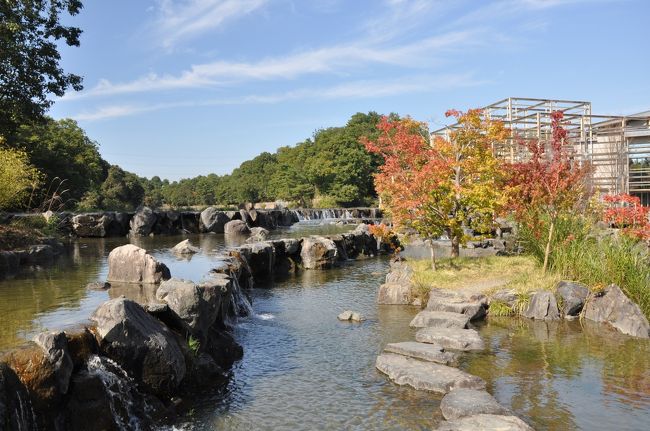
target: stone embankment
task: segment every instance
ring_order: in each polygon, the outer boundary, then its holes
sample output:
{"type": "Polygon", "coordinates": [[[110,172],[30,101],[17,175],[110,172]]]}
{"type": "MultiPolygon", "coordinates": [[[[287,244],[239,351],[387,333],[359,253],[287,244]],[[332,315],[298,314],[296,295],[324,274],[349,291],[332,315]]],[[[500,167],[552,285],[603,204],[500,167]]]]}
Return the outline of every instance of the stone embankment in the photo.
{"type": "MultiPolygon", "coordinates": [[[[325,237],[317,236],[299,239],[283,239],[245,244],[216,257],[214,267],[202,283],[172,278],[169,269],[144,250],[130,244],[112,250],[108,258],[109,268],[108,281],[117,285],[126,294],[101,304],[90,318],[92,325],[72,331],[56,331],[39,334],[29,345],[11,352],[0,360],[0,423],[4,428],[26,430],[149,429],[174,417],[175,407],[182,397],[190,396],[205,386],[226,385],[231,365],[242,357],[243,352],[230,333],[237,318],[251,313],[251,306],[246,292],[254,283],[299,270],[324,269],[336,266],[349,259],[378,255],[377,241],[363,224],[350,233],[325,237]],[[144,285],[154,289],[154,295],[143,298],[137,294],[144,285]]],[[[178,250],[187,250],[191,244],[179,244],[178,250]]]]}

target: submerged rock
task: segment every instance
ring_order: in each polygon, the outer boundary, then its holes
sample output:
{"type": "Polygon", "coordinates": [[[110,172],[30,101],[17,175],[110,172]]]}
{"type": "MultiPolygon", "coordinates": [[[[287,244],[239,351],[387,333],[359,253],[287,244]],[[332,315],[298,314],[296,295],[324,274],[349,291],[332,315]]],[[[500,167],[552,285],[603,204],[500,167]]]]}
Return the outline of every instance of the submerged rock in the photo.
{"type": "Polygon", "coordinates": [[[362,314],[349,310],[345,310],[337,316],[338,320],[345,321],[352,321],[359,322],[364,321],[367,319],[362,314]]]}
{"type": "Polygon", "coordinates": [[[442,346],[443,348],[464,351],[479,351],[485,349],[485,343],[479,335],[477,331],[472,329],[446,328],[440,328],[429,327],[418,330],[415,337],[417,341],[427,343],[436,344],[442,346]]]}
{"type": "Polygon", "coordinates": [[[585,318],[593,321],[606,323],[622,333],[642,338],[649,338],[650,324],[638,305],[632,302],[622,291],[618,286],[613,284],[605,288],[602,293],[595,295],[587,301],[584,313],[585,318]]]}
{"type": "Polygon", "coordinates": [[[480,414],[442,423],[437,429],[437,431],[475,431],[479,430],[486,431],[533,431],[533,429],[522,420],[515,416],[506,416],[487,414],[480,414]]]}
{"type": "Polygon", "coordinates": [[[86,285],[86,289],[93,290],[106,290],[110,288],[111,287],[110,283],[106,282],[94,281],[96,282],[91,282],[86,285]]]}
{"type": "Polygon", "coordinates": [[[401,355],[389,353],[383,353],[376,359],[376,368],[383,373],[388,375],[391,380],[397,384],[402,385],[408,385],[419,390],[425,390],[445,394],[457,388],[463,388],[484,389],[486,385],[482,379],[464,372],[458,369],[435,363],[421,361],[401,355]]]}
{"type": "Polygon", "coordinates": [[[560,281],[557,286],[557,294],[561,300],[560,309],[563,316],[577,316],[582,310],[589,293],[588,287],[580,283],[568,281],[560,281]]]}
{"type": "Polygon", "coordinates": [[[441,401],[440,406],[443,416],[448,420],[452,420],[479,414],[506,415],[511,414],[508,409],[500,405],[496,399],[486,391],[469,389],[463,388],[459,388],[447,394],[441,401]]]}
{"type": "Polygon", "coordinates": [[[158,283],[171,277],[168,267],[164,264],[158,261],[145,250],[132,244],[128,244],[115,248],[110,253],[108,259],[109,272],[107,277],[109,282],[142,283],[158,283]]]}
{"type": "Polygon", "coordinates": [[[530,296],[530,301],[527,307],[522,314],[525,317],[538,320],[558,320],[560,317],[559,311],[555,297],[553,293],[549,291],[541,291],[535,292],[530,296]]]}
{"type": "Polygon", "coordinates": [[[118,298],[106,302],[99,307],[90,318],[95,322],[101,351],[114,360],[149,391],[157,395],[169,396],[178,388],[185,374],[185,362],[183,354],[172,332],[158,320],[150,315],[138,304],[124,298],[118,298]]]}
{"type": "Polygon", "coordinates": [[[471,318],[466,314],[455,313],[451,312],[439,311],[423,310],[414,317],[409,326],[413,328],[433,327],[444,328],[466,328],[471,318]]]}
{"type": "Polygon", "coordinates": [[[241,220],[233,220],[226,223],[224,227],[224,233],[230,235],[246,235],[250,233],[250,230],[245,222],[241,220]]]}
{"type": "Polygon", "coordinates": [[[442,346],[432,344],[408,341],[409,342],[390,343],[385,346],[384,351],[427,361],[434,362],[444,365],[449,365],[457,362],[459,355],[457,352],[446,351],[442,346]]]}
{"type": "Polygon", "coordinates": [[[312,236],[304,239],[303,240],[300,256],[301,256],[303,267],[306,269],[329,269],[335,265],[338,257],[338,250],[336,244],[330,239],[320,236],[312,236]]]}
{"type": "Polygon", "coordinates": [[[184,255],[193,254],[200,252],[199,248],[194,246],[190,244],[189,238],[180,242],[173,247],[171,251],[176,254],[184,255]]]}

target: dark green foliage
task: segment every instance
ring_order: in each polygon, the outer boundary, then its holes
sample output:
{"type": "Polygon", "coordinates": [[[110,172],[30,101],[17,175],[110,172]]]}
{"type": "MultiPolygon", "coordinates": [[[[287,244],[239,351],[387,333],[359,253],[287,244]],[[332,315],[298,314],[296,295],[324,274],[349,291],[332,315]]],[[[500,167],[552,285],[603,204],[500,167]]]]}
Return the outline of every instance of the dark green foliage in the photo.
{"type": "Polygon", "coordinates": [[[92,190],[85,195],[79,206],[81,209],[90,210],[96,209],[113,210],[133,210],[143,203],[145,191],[141,183],[142,180],[135,174],[125,171],[118,166],[114,165],[108,169],[108,175],[106,179],[98,190],[92,190]]]}
{"type": "Polygon", "coordinates": [[[0,0],[0,135],[4,135],[11,142],[19,125],[41,120],[43,115],[51,105],[50,95],[62,96],[69,87],[77,91],[82,89],[82,79],[79,75],[65,73],[59,63],[61,57],[55,42],[62,40],[69,46],[79,46],[80,28],[62,25],[58,18],[63,12],[74,16],[82,9],[82,3],[78,0],[0,0]]]}

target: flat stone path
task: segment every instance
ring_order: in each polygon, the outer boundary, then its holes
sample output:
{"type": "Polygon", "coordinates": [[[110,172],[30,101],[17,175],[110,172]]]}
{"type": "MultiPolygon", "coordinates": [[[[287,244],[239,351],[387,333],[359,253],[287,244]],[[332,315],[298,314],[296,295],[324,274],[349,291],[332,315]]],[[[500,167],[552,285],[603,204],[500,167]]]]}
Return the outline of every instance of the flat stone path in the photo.
{"type": "Polygon", "coordinates": [[[410,323],[410,327],[416,328],[431,327],[454,328],[459,328],[461,329],[466,328],[470,320],[469,316],[465,314],[443,311],[423,310],[415,316],[410,323]]]}
{"type": "Polygon", "coordinates": [[[516,416],[508,416],[485,414],[480,414],[442,423],[437,429],[437,431],[523,431],[534,431],[532,428],[516,416]]]}
{"type": "Polygon", "coordinates": [[[497,401],[489,392],[463,388],[459,388],[447,394],[442,400],[440,406],[443,416],[448,420],[453,420],[480,414],[505,415],[511,415],[510,411],[499,404],[497,401]]]}
{"type": "Polygon", "coordinates": [[[436,344],[441,346],[446,349],[465,351],[480,351],[485,349],[485,343],[476,330],[470,329],[448,328],[440,328],[429,327],[418,330],[415,337],[417,342],[436,344]]]}
{"type": "Polygon", "coordinates": [[[411,341],[406,342],[394,343],[387,344],[384,349],[384,352],[393,353],[417,359],[438,363],[444,365],[448,365],[456,363],[460,354],[456,352],[447,351],[441,346],[433,344],[422,343],[411,341]]]}
{"type": "Polygon", "coordinates": [[[426,309],[430,311],[442,311],[469,315],[470,320],[474,320],[484,318],[486,314],[486,309],[485,307],[487,300],[484,295],[473,292],[456,291],[447,289],[440,289],[432,288],[429,294],[429,300],[426,309]]]}
{"type": "Polygon", "coordinates": [[[402,385],[408,385],[419,390],[425,390],[445,394],[457,388],[485,389],[486,383],[480,378],[464,372],[458,369],[431,362],[426,362],[400,355],[391,353],[381,353],[376,360],[376,366],[378,370],[388,375],[391,380],[397,384],[402,385]]]}

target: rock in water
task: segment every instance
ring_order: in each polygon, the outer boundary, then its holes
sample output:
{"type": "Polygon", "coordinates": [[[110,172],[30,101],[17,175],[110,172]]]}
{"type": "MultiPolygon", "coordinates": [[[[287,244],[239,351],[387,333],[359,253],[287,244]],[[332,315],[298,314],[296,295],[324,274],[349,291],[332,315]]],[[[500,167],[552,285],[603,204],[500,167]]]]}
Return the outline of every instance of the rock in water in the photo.
{"type": "Polygon", "coordinates": [[[337,316],[338,320],[345,321],[353,321],[358,322],[365,321],[366,319],[362,314],[349,310],[345,310],[337,316]]]}
{"type": "Polygon", "coordinates": [[[226,223],[230,221],[232,217],[229,217],[224,211],[220,211],[213,207],[207,207],[200,215],[200,230],[203,232],[224,233],[226,223]]]}
{"type": "Polygon", "coordinates": [[[30,401],[28,392],[14,371],[7,364],[0,362],[0,426],[5,430],[37,430],[38,426],[36,422],[35,414],[30,401]]]}
{"type": "Polygon", "coordinates": [[[556,299],[553,293],[548,291],[540,291],[534,293],[531,295],[529,304],[522,314],[525,317],[538,320],[558,320],[560,317],[556,299]]]}
{"type": "Polygon", "coordinates": [[[559,281],[557,288],[557,293],[562,300],[561,311],[564,316],[577,316],[582,310],[585,302],[589,293],[588,287],[582,284],[569,281],[559,281]]]}
{"type": "Polygon", "coordinates": [[[486,385],[482,379],[464,372],[458,369],[435,363],[421,361],[404,356],[390,353],[383,353],[376,359],[376,368],[383,373],[388,375],[391,380],[400,385],[408,385],[419,390],[425,390],[443,394],[447,393],[454,389],[461,388],[484,389],[486,385]]]}
{"type": "Polygon", "coordinates": [[[185,376],[186,366],[183,354],[174,336],[168,328],[155,318],[151,316],[138,304],[122,297],[105,302],[94,313],[90,319],[96,323],[96,331],[100,339],[100,349],[109,357],[114,360],[150,392],[157,395],[169,396],[176,390],[185,376]]]}
{"type": "Polygon", "coordinates": [[[467,314],[463,314],[441,311],[437,311],[423,310],[414,317],[414,318],[410,323],[410,327],[415,328],[431,327],[446,328],[459,328],[461,329],[466,328],[471,318],[467,314]]]}
{"type": "Polygon", "coordinates": [[[440,406],[443,416],[448,420],[452,420],[479,414],[506,415],[511,414],[508,409],[500,405],[494,397],[485,391],[473,390],[474,389],[459,388],[447,394],[441,401],[440,406]]]}
{"type": "Polygon", "coordinates": [[[485,307],[487,302],[487,298],[481,294],[468,293],[460,290],[450,290],[433,288],[429,293],[429,298],[426,309],[432,311],[441,311],[465,314],[469,316],[470,320],[476,320],[485,317],[486,313],[485,307]]]}
{"type": "Polygon", "coordinates": [[[251,243],[265,241],[268,237],[270,233],[269,230],[266,229],[262,227],[254,227],[250,229],[251,233],[251,237],[249,237],[246,241],[246,242],[251,243]]]}
{"type": "Polygon", "coordinates": [[[438,363],[444,365],[449,365],[457,362],[459,354],[456,352],[447,351],[439,345],[408,341],[410,342],[391,343],[387,344],[384,349],[384,352],[393,353],[417,359],[438,363]]]}
{"type": "Polygon", "coordinates": [[[486,414],[480,414],[442,423],[437,429],[437,431],[523,431],[534,431],[532,428],[516,416],[506,416],[486,414]]]}
{"type": "Polygon", "coordinates": [[[177,244],[172,248],[172,252],[176,254],[186,255],[189,254],[194,254],[199,252],[200,250],[199,248],[194,246],[190,243],[189,239],[187,239],[182,241],[177,244]]]}
{"type": "Polygon", "coordinates": [[[593,321],[607,323],[622,333],[642,338],[649,338],[650,326],[648,321],[638,305],[632,302],[622,291],[618,286],[612,284],[606,288],[602,293],[591,298],[587,302],[584,313],[585,318],[593,321]]]}
{"type": "Polygon", "coordinates": [[[465,351],[479,351],[485,349],[485,344],[478,332],[472,329],[442,328],[427,327],[418,330],[415,337],[418,342],[430,343],[439,345],[446,349],[465,351]]]}
{"type": "Polygon", "coordinates": [[[146,236],[150,234],[155,223],[157,219],[156,215],[151,208],[145,206],[136,212],[130,222],[130,235],[146,236]]]}
{"type": "Polygon", "coordinates": [[[338,257],[338,250],[335,243],[330,239],[320,236],[310,236],[312,237],[304,238],[300,255],[305,269],[327,269],[334,266],[338,257]]]}
{"type": "Polygon", "coordinates": [[[244,221],[240,220],[233,220],[226,223],[224,227],[224,233],[230,235],[246,235],[250,233],[250,230],[244,221]]]}
{"type": "Polygon", "coordinates": [[[111,251],[108,258],[109,270],[107,278],[109,282],[142,283],[159,283],[170,278],[170,272],[166,265],[158,261],[144,250],[132,244],[128,244],[116,248],[111,251]]]}
{"type": "Polygon", "coordinates": [[[68,341],[64,332],[45,332],[37,335],[33,340],[44,352],[48,361],[51,366],[55,380],[55,389],[61,394],[67,393],[69,384],[73,369],[73,362],[68,349],[68,341]]]}

